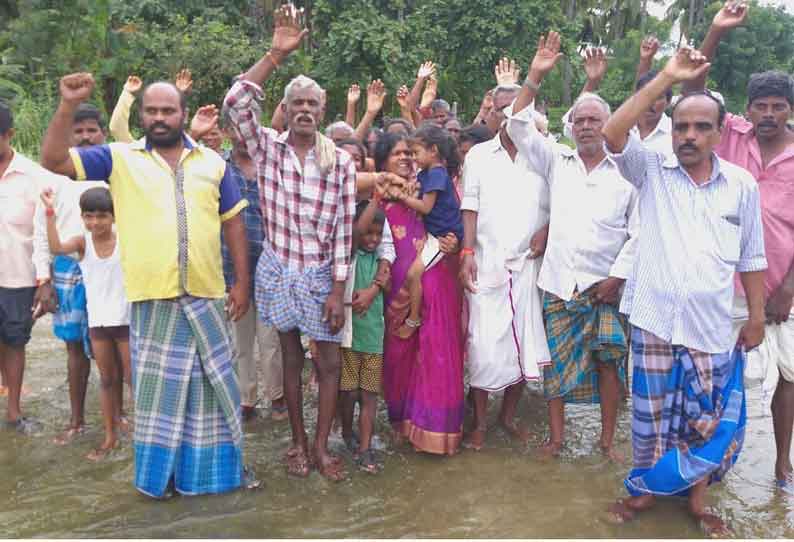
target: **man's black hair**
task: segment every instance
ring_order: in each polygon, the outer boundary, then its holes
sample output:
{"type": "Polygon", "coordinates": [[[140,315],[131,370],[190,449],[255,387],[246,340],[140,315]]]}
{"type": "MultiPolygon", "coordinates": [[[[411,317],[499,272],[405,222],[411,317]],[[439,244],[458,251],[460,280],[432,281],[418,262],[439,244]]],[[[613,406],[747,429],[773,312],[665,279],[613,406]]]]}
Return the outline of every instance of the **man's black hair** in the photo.
{"type": "Polygon", "coordinates": [[[357,139],[352,138],[346,139],[340,141],[335,144],[339,148],[346,145],[353,146],[357,147],[361,153],[363,158],[366,159],[368,154],[366,147],[362,142],[357,139]]]}
{"type": "Polygon", "coordinates": [[[2,101],[0,101],[0,135],[6,135],[10,129],[13,128],[13,115],[9,105],[2,101]]]}
{"type": "MultiPolygon", "coordinates": [[[[659,72],[653,69],[646,72],[639,77],[635,85],[635,91],[638,91],[646,85],[651,81],[657,76],[659,72]]],[[[672,101],[673,93],[672,87],[668,87],[665,92],[665,96],[667,100],[668,104],[672,101]]]]}
{"type": "Polygon", "coordinates": [[[74,124],[87,120],[94,120],[100,128],[100,129],[105,130],[105,124],[101,113],[97,107],[91,104],[83,103],[78,106],[75,112],[73,120],[74,124]]]}
{"type": "Polygon", "coordinates": [[[726,114],[726,110],[724,104],[707,89],[702,90],[687,92],[681,95],[672,108],[671,115],[674,118],[675,111],[686,99],[697,96],[704,96],[712,100],[718,106],[718,119],[717,130],[722,127],[726,114]]]}
{"type": "Polygon", "coordinates": [[[790,106],[794,106],[794,90],[791,77],[789,75],[779,71],[768,71],[764,72],[752,74],[747,86],[748,105],[757,99],[769,97],[780,97],[786,99],[790,106]]]}
{"type": "Polygon", "coordinates": [[[459,145],[465,142],[470,142],[474,145],[493,139],[494,134],[485,124],[480,124],[476,125],[472,125],[467,127],[462,130],[459,136],[459,145]]]}

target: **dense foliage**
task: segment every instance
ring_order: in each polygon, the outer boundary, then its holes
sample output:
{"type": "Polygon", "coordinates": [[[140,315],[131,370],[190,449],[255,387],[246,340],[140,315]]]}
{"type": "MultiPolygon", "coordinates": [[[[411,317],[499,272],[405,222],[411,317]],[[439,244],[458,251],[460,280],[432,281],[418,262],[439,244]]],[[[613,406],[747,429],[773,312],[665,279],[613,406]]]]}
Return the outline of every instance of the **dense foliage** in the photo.
{"type": "MultiPolygon", "coordinates": [[[[670,20],[658,20],[647,13],[648,0],[308,0],[295,2],[306,9],[311,35],[304,48],[285,65],[268,84],[266,111],[278,104],[284,84],[291,76],[305,71],[329,90],[328,120],[344,112],[345,89],[354,81],[364,86],[371,78],[383,78],[392,97],[400,84],[412,85],[420,61],[432,58],[439,67],[439,95],[456,103],[465,121],[475,115],[484,90],[493,85],[493,65],[503,54],[518,59],[524,68],[534,50],[538,35],[550,28],[562,32],[567,60],[544,82],[543,99],[555,110],[570,103],[584,81],[579,53],[590,43],[608,47],[611,66],[600,91],[615,106],[630,93],[640,42],[645,34],[655,34],[665,45],[662,50],[668,54],[678,45],[669,41],[674,19],[699,43],[720,3],[676,0],[669,8],[670,20]]],[[[18,116],[18,145],[35,147],[55,103],[58,77],[70,71],[89,70],[99,79],[95,102],[109,112],[128,74],[136,73],[146,81],[170,78],[183,66],[192,69],[195,81],[190,107],[219,102],[232,79],[267,50],[275,0],[0,0],[0,97],[13,101],[18,116]]],[[[725,95],[731,110],[743,109],[745,84],[751,72],[774,68],[791,71],[794,55],[794,17],[781,8],[753,6],[747,26],[732,32],[720,49],[710,74],[711,84],[725,95]]],[[[398,109],[391,99],[383,113],[392,115],[398,109]]]]}

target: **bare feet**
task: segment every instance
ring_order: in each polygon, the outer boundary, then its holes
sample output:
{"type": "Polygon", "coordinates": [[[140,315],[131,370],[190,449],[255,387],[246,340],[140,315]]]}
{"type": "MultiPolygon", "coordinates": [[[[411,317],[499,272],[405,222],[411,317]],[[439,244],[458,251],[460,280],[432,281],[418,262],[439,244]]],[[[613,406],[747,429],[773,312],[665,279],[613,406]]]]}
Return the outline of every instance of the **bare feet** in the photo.
{"type": "Polygon", "coordinates": [[[311,469],[311,464],[306,448],[298,445],[294,445],[287,450],[284,458],[287,468],[288,473],[291,475],[304,478],[309,476],[311,469]]]}
{"type": "Polygon", "coordinates": [[[118,425],[119,430],[122,435],[130,435],[134,431],[134,427],[133,422],[130,418],[125,415],[123,415],[119,418],[118,425]]]}
{"type": "Polygon", "coordinates": [[[716,515],[704,512],[693,516],[698,520],[701,529],[707,538],[729,538],[733,536],[733,534],[724,521],[716,515]]]}
{"type": "Polygon", "coordinates": [[[621,464],[625,463],[625,458],[623,454],[614,447],[614,445],[608,446],[604,446],[602,443],[600,446],[602,454],[608,458],[611,461],[617,464],[621,464]]]}
{"type": "Polygon", "coordinates": [[[93,450],[86,455],[86,459],[91,461],[96,462],[100,461],[106,458],[110,453],[117,445],[117,441],[113,440],[114,441],[107,441],[103,442],[101,446],[93,450]]]}
{"type": "Polygon", "coordinates": [[[464,439],[462,445],[464,448],[471,449],[475,451],[479,451],[483,448],[485,441],[486,434],[487,428],[474,428],[464,439]]]}
{"type": "Polygon", "coordinates": [[[540,459],[547,460],[559,457],[561,453],[562,447],[562,442],[558,442],[546,441],[538,450],[537,454],[540,459]]]}
{"type": "Polygon", "coordinates": [[[329,454],[322,456],[315,454],[313,461],[314,464],[317,468],[319,473],[328,480],[334,482],[340,482],[346,479],[347,473],[345,472],[344,463],[340,457],[329,454]]]}
{"type": "Polygon", "coordinates": [[[529,442],[530,434],[529,430],[525,427],[521,427],[514,422],[507,422],[503,420],[499,420],[499,426],[507,433],[510,438],[519,442],[522,444],[526,444],[529,442]]]}
{"type": "Polygon", "coordinates": [[[621,524],[626,523],[634,519],[636,513],[649,509],[655,502],[655,497],[652,495],[644,495],[636,497],[630,497],[623,499],[619,499],[614,503],[608,507],[609,516],[608,517],[609,521],[616,524],[621,524]]]}
{"type": "Polygon", "coordinates": [[[69,444],[73,441],[79,436],[85,433],[85,426],[83,424],[76,426],[70,426],[57,436],[53,439],[53,443],[57,445],[62,446],[69,444]]]}
{"type": "Polygon", "coordinates": [[[626,503],[625,499],[619,499],[608,507],[609,518],[610,522],[616,524],[622,524],[630,522],[634,519],[634,512],[626,503]]]}

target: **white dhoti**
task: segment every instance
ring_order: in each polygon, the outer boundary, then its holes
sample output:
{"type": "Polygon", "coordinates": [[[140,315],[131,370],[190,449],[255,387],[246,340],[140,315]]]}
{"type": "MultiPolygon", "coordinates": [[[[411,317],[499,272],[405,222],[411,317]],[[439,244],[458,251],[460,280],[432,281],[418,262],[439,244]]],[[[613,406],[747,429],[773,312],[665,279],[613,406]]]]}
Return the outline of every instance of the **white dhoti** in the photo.
{"type": "Polygon", "coordinates": [[[468,359],[471,386],[478,389],[496,391],[521,382],[539,379],[541,365],[549,363],[550,357],[545,334],[540,293],[536,283],[541,263],[540,259],[526,259],[522,269],[515,271],[506,269],[500,279],[493,284],[488,284],[480,278],[477,293],[468,295],[470,315],[468,359]]]}
{"type": "Polygon", "coordinates": [[[477,264],[477,293],[468,293],[469,315],[468,365],[471,387],[494,392],[518,383],[539,378],[541,365],[549,362],[550,356],[545,334],[540,291],[537,287],[537,279],[543,258],[529,259],[530,243],[533,235],[549,222],[549,190],[547,181],[531,169],[525,159],[517,156],[514,163],[500,145],[498,135],[494,140],[475,146],[467,156],[464,171],[464,195],[461,210],[477,212],[474,258],[477,264]]]}
{"type": "MultiPolygon", "coordinates": [[[[763,342],[756,348],[746,353],[745,378],[745,385],[750,388],[762,385],[764,411],[768,413],[772,395],[777,386],[781,374],[786,381],[794,382],[794,310],[788,321],[779,324],[766,324],[765,329],[765,337],[763,342]]],[[[738,339],[739,332],[749,317],[746,298],[736,295],[734,300],[733,315],[733,324],[734,340],[738,339]]]]}

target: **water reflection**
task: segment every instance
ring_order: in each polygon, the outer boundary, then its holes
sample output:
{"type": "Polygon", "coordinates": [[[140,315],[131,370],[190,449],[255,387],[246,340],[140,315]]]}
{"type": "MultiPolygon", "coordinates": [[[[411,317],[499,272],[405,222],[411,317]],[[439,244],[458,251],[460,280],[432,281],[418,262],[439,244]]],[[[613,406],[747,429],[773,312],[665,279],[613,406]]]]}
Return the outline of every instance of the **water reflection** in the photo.
{"type": "MultiPolygon", "coordinates": [[[[488,434],[488,447],[479,453],[464,451],[452,459],[416,454],[410,448],[384,449],[385,470],[376,477],[353,471],[349,481],[334,485],[314,473],[306,481],[288,477],[279,459],[289,441],[289,424],[262,420],[247,427],[246,458],[267,486],[258,492],[240,492],[218,497],[179,498],[157,503],[138,495],[132,487],[133,466],[130,440],[99,465],[84,461],[84,456],[101,437],[96,370],[92,375],[87,408],[90,430],[71,447],[52,446],[49,441],[69,419],[64,346],[50,335],[48,321],[37,324],[30,347],[26,383],[32,391],[25,404],[28,413],[44,422],[45,432],[33,438],[4,432],[0,441],[0,494],[7,496],[0,512],[5,537],[511,537],[700,537],[700,531],[686,513],[685,501],[665,501],[631,524],[616,527],[607,522],[603,511],[612,500],[623,495],[622,479],[629,467],[610,464],[597,451],[600,423],[598,408],[576,407],[568,409],[568,443],[560,461],[541,462],[532,457],[532,448],[544,439],[545,409],[539,389],[520,403],[521,417],[532,420],[533,439],[528,450],[516,448],[497,429],[488,434]]],[[[738,537],[794,538],[794,501],[773,490],[774,443],[770,418],[762,415],[760,392],[753,389],[748,395],[748,427],[744,453],[723,484],[711,493],[711,502],[730,523],[738,537]]],[[[621,410],[617,439],[621,450],[630,457],[629,404],[621,410]]],[[[386,415],[381,408],[378,431],[383,435],[386,415]]],[[[343,441],[335,437],[331,446],[341,450],[343,441]]]]}

